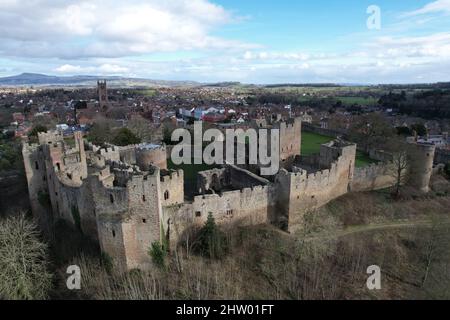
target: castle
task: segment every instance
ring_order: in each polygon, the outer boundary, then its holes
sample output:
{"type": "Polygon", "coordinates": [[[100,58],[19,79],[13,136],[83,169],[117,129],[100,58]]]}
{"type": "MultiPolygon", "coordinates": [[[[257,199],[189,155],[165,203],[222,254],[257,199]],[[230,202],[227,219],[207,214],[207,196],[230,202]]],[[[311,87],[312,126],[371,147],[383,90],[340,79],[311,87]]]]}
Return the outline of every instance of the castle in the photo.
{"type": "MultiPolygon", "coordinates": [[[[280,129],[280,170],[275,176],[263,177],[253,168],[230,165],[198,173],[195,194],[192,198],[185,197],[183,170],[167,170],[167,151],[165,146],[143,144],[124,147],[109,146],[103,148],[84,142],[81,132],[75,132],[73,145],[66,143],[62,135],[56,132],[42,133],[38,135],[39,144],[23,144],[23,153],[32,210],[44,231],[50,232],[60,218],[71,223],[81,232],[98,242],[103,253],[107,254],[117,266],[126,270],[151,268],[152,264],[148,251],[152,243],[158,241],[167,241],[172,249],[188,236],[191,228],[204,224],[209,213],[213,214],[217,223],[222,224],[236,223],[241,225],[272,224],[286,231],[294,231],[300,227],[305,213],[320,207],[332,200],[349,192],[369,191],[388,187],[397,183],[393,173],[393,162],[388,160],[362,168],[355,167],[357,145],[338,139],[322,146],[318,155],[301,156],[301,119],[292,119],[286,122],[280,120],[273,123],[259,122],[254,124],[255,128],[276,127],[280,129]]],[[[427,192],[433,166],[435,146],[426,144],[414,144],[416,161],[411,162],[409,177],[412,185],[421,191],[427,192]]]]}

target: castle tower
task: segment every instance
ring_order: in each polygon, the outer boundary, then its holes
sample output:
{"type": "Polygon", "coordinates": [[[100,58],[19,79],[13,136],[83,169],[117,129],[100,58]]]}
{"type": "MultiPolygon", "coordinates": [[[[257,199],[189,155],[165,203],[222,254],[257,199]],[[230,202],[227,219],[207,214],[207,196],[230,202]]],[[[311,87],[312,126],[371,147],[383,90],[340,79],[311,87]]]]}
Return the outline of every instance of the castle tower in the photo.
{"type": "Polygon", "coordinates": [[[279,127],[280,129],[280,147],[279,145],[280,153],[280,166],[286,168],[290,168],[296,156],[299,156],[301,153],[301,118],[296,118],[290,120],[286,122],[281,122],[279,127]]]}
{"type": "Polygon", "coordinates": [[[98,81],[97,84],[97,89],[99,97],[99,102],[100,108],[104,108],[108,106],[108,97],[106,80],[102,81],[98,81]]]}
{"type": "Polygon", "coordinates": [[[410,145],[411,146],[411,150],[409,154],[410,160],[409,184],[417,189],[422,192],[426,193],[429,191],[429,187],[430,179],[432,174],[435,151],[436,147],[432,144],[422,143],[415,143],[410,145]]]}

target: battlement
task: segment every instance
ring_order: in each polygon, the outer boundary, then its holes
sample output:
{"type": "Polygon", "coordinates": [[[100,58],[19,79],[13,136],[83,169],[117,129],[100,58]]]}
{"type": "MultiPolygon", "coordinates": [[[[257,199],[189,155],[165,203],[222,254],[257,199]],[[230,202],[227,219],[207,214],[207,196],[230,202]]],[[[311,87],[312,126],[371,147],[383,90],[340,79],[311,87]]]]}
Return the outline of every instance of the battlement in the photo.
{"type": "Polygon", "coordinates": [[[62,141],[64,140],[62,133],[58,131],[51,131],[47,132],[39,132],[38,134],[38,138],[39,144],[50,144],[62,141]]]}
{"type": "Polygon", "coordinates": [[[364,178],[371,177],[375,177],[386,173],[386,171],[392,169],[393,167],[393,163],[391,162],[385,162],[381,163],[372,163],[364,167],[360,168],[355,168],[354,175],[354,179],[364,178]]]}
{"type": "Polygon", "coordinates": [[[184,179],[184,171],[180,169],[178,170],[170,170],[169,174],[167,175],[161,175],[161,182],[167,183],[168,182],[172,180],[184,179]]]}
{"type": "Polygon", "coordinates": [[[294,119],[289,119],[286,121],[280,122],[277,124],[280,129],[283,130],[297,130],[300,128],[301,130],[301,125],[302,123],[301,118],[296,118],[294,119]]]}

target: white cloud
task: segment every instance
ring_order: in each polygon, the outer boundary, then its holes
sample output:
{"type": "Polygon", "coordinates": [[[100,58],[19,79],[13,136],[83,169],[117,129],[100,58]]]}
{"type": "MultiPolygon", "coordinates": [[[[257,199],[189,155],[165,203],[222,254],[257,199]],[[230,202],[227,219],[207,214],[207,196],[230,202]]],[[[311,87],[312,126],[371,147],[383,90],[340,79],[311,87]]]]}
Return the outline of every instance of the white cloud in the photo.
{"type": "Polygon", "coordinates": [[[56,72],[63,73],[79,73],[84,69],[80,66],[78,66],[67,64],[65,64],[55,69],[56,72]]]}
{"type": "Polygon", "coordinates": [[[102,64],[98,66],[82,66],[78,65],[64,64],[54,69],[54,71],[59,73],[66,74],[83,74],[83,73],[87,74],[108,75],[122,75],[130,72],[129,68],[123,67],[118,65],[110,64],[102,64]]]}
{"type": "Polygon", "coordinates": [[[403,16],[413,16],[426,14],[435,13],[441,13],[450,14],[450,0],[436,0],[436,1],[429,3],[423,7],[417,10],[409,12],[408,12],[403,16]]]}
{"type": "Polygon", "coordinates": [[[156,52],[198,49],[223,49],[250,48],[254,46],[235,41],[210,35],[214,29],[222,25],[233,22],[234,17],[222,7],[205,0],[172,0],[168,1],[150,0],[131,0],[127,1],[111,0],[93,0],[87,1],[63,0],[59,1],[51,0],[0,0],[0,53],[13,56],[32,56],[35,51],[40,56],[63,58],[98,57],[118,57],[156,52]]]}

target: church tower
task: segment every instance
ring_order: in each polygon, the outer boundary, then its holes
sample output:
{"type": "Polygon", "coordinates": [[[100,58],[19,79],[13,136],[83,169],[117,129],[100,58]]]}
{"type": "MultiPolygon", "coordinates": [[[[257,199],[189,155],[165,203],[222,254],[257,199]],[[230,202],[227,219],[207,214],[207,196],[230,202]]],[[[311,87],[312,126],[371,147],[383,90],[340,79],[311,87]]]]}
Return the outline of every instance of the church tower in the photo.
{"type": "Polygon", "coordinates": [[[100,108],[104,108],[108,107],[108,96],[107,89],[106,80],[102,81],[98,81],[97,83],[97,87],[99,98],[99,104],[100,108]]]}

